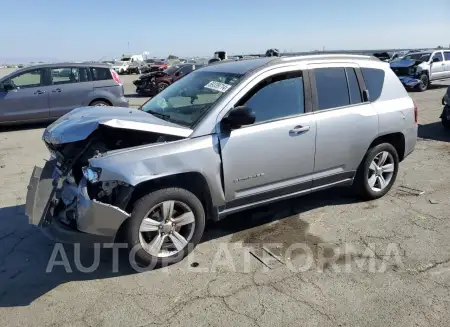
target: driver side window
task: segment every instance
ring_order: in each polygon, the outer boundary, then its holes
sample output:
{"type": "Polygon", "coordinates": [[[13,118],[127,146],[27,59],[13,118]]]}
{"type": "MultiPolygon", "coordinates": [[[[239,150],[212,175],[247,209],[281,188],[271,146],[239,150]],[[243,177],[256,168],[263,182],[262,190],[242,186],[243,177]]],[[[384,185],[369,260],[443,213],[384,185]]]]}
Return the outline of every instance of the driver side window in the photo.
{"type": "Polygon", "coordinates": [[[41,69],[37,69],[29,71],[28,71],[14,77],[10,79],[12,85],[18,89],[24,89],[29,88],[38,87],[42,85],[42,78],[41,69]]]}
{"type": "Polygon", "coordinates": [[[254,112],[256,118],[254,123],[259,123],[301,114],[305,113],[303,79],[301,73],[275,76],[264,81],[254,88],[246,98],[249,100],[243,99],[243,104],[254,112]]]}
{"type": "Polygon", "coordinates": [[[436,61],[439,62],[443,61],[443,58],[442,53],[438,52],[434,54],[432,60],[433,61],[437,60],[435,58],[439,59],[436,61]]]}

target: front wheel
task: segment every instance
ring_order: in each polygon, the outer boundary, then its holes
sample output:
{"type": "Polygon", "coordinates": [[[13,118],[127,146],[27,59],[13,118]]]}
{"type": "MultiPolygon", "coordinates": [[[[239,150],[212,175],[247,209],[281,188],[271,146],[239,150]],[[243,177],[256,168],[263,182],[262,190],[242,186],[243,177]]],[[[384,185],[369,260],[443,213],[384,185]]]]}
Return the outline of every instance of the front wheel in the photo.
{"type": "Polygon", "coordinates": [[[422,74],[420,77],[420,82],[417,87],[418,89],[418,90],[422,92],[427,90],[429,86],[430,82],[427,74],[422,74]]]}
{"type": "Polygon", "coordinates": [[[390,143],[383,143],[369,149],[359,167],[355,178],[353,187],[359,196],[365,200],[372,200],[377,199],[385,195],[391,188],[395,181],[399,167],[399,160],[397,151],[390,143]]]}
{"type": "Polygon", "coordinates": [[[125,234],[131,249],[135,254],[136,262],[147,267],[157,267],[175,263],[182,260],[199,242],[203,234],[205,225],[205,212],[201,202],[193,193],[181,188],[168,188],[155,191],[141,198],[135,202],[125,234]]]}

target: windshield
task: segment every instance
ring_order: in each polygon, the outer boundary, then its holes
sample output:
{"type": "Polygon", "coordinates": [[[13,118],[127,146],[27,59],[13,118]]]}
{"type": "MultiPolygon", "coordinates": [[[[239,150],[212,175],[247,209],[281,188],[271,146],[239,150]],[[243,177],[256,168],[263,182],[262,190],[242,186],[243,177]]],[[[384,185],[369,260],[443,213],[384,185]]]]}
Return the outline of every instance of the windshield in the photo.
{"type": "Polygon", "coordinates": [[[185,126],[191,127],[197,123],[200,119],[222,95],[229,91],[232,87],[238,83],[242,75],[219,72],[213,72],[195,71],[171,85],[163,91],[151,99],[141,107],[142,110],[165,120],[185,126]]]}
{"type": "Polygon", "coordinates": [[[421,61],[429,61],[431,55],[431,51],[430,53],[417,53],[406,55],[403,59],[409,60],[407,59],[409,59],[421,61]]]}
{"type": "Polygon", "coordinates": [[[121,59],[122,62],[129,61],[132,59],[130,58],[126,57],[121,59]]]}
{"type": "Polygon", "coordinates": [[[164,70],[164,72],[170,75],[174,74],[180,67],[181,66],[176,65],[174,66],[172,66],[164,70]]]}

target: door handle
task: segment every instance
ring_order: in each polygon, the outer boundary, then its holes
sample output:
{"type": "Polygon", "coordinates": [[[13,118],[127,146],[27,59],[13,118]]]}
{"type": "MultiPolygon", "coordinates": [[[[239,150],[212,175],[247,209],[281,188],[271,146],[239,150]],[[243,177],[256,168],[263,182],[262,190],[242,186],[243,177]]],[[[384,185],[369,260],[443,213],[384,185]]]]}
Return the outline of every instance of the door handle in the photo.
{"type": "Polygon", "coordinates": [[[38,91],[34,92],[35,95],[39,95],[45,93],[45,91],[37,90],[38,91]]]}
{"type": "Polygon", "coordinates": [[[311,126],[303,126],[299,125],[290,130],[289,133],[291,135],[296,135],[309,131],[310,127],[311,126]]]}
{"type": "Polygon", "coordinates": [[[59,92],[63,91],[59,88],[52,90],[52,92],[59,92]]]}

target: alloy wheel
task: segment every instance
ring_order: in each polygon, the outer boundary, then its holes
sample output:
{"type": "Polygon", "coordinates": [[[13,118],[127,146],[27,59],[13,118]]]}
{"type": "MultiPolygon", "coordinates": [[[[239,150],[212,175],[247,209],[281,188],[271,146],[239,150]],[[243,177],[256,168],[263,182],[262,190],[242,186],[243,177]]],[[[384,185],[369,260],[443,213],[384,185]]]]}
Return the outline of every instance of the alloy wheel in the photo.
{"type": "Polygon", "coordinates": [[[392,154],[386,151],[382,151],[375,156],[371,163],[369,167],[368,176],[368,184],[371,189],[375,192],[379,192],[385,189],[390,183],[394,174],[395,166],[395,162],[392,154]]]}
{"type": "Polygon", "coordinates": [[[166,257],[174,255],[184,249],[192,238],[195,228],[195,219],[194,214],[188,205],[180,201],[171,200],[162,202],[153,207],[145,216],[140,225],[139,232],[139,238],[142,248],[151,255],[157,257],[166,257]]]}

